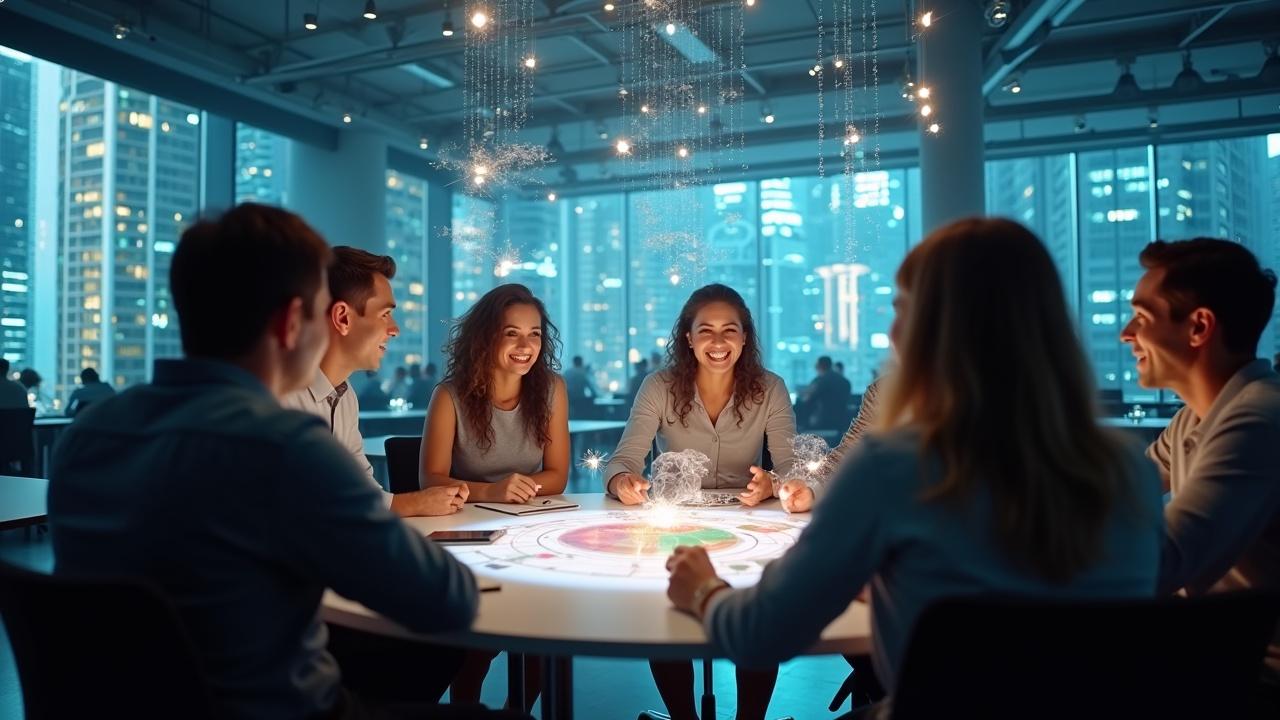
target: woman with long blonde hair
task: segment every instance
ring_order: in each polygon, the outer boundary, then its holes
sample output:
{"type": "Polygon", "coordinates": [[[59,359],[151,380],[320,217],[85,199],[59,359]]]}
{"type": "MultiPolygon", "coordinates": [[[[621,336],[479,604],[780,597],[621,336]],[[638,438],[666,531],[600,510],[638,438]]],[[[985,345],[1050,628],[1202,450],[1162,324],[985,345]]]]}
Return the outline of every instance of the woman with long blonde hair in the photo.
{"type": "Polygon", "coordinates": [[[677,607],[701,617],[713,641],[737,662],[758,665],[786,660],[809,646],[870,580],[875,667],[891,693],[913,621],[928,604],[943,597],[988,593],[1083,598],[1153,595],[1162,535],[1159,480],[1139,449],[1097,425],[1091,374],[1073,329],[1056,269],[1041,242],[1024,227],[1008,220],[969,218],[937,230],[911,252],[898,273],[900,315],[896,330],[899,364],[885,391],[877,428],[852,451],[793,549],[766,569],[756,587],[729,591],[700,549],[678,547],[667,564],[672,571],[669,595],[677,607]],[[797,612],[796,598],[804,598],[803,612],[797,612]]]}

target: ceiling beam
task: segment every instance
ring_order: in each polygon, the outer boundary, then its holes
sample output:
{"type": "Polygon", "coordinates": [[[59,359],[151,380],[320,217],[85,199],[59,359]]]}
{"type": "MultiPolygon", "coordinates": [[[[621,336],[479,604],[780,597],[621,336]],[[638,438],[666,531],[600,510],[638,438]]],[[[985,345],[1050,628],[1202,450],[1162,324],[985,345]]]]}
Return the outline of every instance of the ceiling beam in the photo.
{"type": "MultiPolygon", "coordinates": [[[[267,72],[244,77],[244,83],[259,84],[301,80],[321,76],[367,72],[413,61],[457,53],[460,45],[456,40],[440,38],[398,46],[389,46],[336,56],[288,64],[267,72]]],[[[544,15],[530,19],[530,37],[539,39],[580,33],[600,9],[593,9],[544,15]]],[[[707,0],[696,9],[698,13],[709,12],[721,5],[741,0],[707,0]]],[[[618,12],[623,12],[630,6],[643,4],[644,0],[634,0],[630,3],[619,3],[618,12]]]]}
{"type": "Polygon", "coordinates": [[[1034,0],[1019,12],[1013,23],[1000,36],[995,45],[988,53],[984,66],[982,92],[984,96],[990,95],[1014,71],[1043,45],[1053,28],[1061,26],[1075,10],[1084,4],[1085,0],[1034,0]]]}
{"type": "Polygon", "coordinates": [[[1178,49],[1184,49],[1188,46],[1198,37],[1210,28],[1232,10],[1234,6],[1229,5],[1220,8],[1207,18],[1201,21],[1193,21],[1193,27],[1187,35],[1178,45],[1178,49]]]}
{"type": "MultiPolygon", "coordinates": [[[[1118,97],[1114,94],[988,107],[985,114],[985,122],[990,123],[1053,117],[1069,118],[1079,114],[1134,109],[1144,109],[1279,93],[1276,88],[1256,78],[1232,79],[1205,84],[1204,88],[1193,95],[1182,94],[1170,89],[1146,90],[1131,98],[1118,97]]],[[[784,127],[771,127],[744,133],[744,145],[760,147],[818,137],[816,125],[803,124],[784,127]]],[[[611,145],[599,145],[566,153],[558,159],[566,165],[586,165],[617,159],[611,145]]],[[[904,132],[919,126],[918,116],[913,113],[880,117],[879,126],[882,133],[904,132]]],[[[678,146],[689,141],[666,140],[636,150],[644,153],[644,157],[669,158],[678,146]]],[[[839,145],[839,136],[829,132],[835,144],[839,145]]]]}

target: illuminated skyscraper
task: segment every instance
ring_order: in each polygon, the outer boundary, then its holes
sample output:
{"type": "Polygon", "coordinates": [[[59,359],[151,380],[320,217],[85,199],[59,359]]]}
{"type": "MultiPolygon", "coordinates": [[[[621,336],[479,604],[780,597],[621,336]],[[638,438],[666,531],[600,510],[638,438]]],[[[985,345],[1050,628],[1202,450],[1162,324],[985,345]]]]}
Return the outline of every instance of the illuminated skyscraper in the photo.
{"type": "MultiPolygon", "coordinates": [[[[60,110],[59,176],[60,216],[60,344],[55,393],[66,397],[83,367],[96,367],[103,378],[120,387],[148,380],[154,359],[181,355],[180,337],[168,290],[168,270],[180,233],[197,211],[200,170],[200,113],[194,109],[71,70],[63,70],[60,110]]],[[[228,292],[234,292],[234,278],[227,278],[228,292]]]]}
{"type": "Polygon", "coordinates": [[[397,303],[395,314],[401,333],[389,346],[386,364],[392,367],[413,364],[424,364],[424,353],[430,353],[426,346],[426,307],[427,184],[425,180],[391,171],[387,172],[387,196],[386,253],[396,260],[396,274],[391,283],[397,303]]]}
{"type": "Polygon", "coordinates": [[[17,368],[31,363],[32,282],[33,180],[34,125],[33,120],[34,63],[26,56],[0,48],[0,353],[17,368]]]}

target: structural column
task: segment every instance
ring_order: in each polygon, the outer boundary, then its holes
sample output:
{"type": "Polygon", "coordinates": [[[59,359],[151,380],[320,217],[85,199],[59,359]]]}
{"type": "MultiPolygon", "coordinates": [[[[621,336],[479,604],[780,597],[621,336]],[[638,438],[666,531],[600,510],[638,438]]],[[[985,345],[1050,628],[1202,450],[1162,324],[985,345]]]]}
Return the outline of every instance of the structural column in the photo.
{"type": "Polygon", "coordinates": [[[373,133],[346,130],[340,133],[337,150],[328,150],[303,142],[289,143],[288,208],[299,214],[325,237],[331,245],[348,245],[385,255],[387,144],[385,138],[373,133]]]}
{"type": "Polygon", "coordinates": [[[917,9],[933,10],[934,24],[923,32],[917,77],[920,85],[930,88],[930,98],[916,101],[919,107],[928,102],[934,112],[921,121],[920,146],[923,230],[927,233],[955,219],[984,213],[984,137],[983,130],[984,98],[982,90],[983,61],[981,40],[984,27],[981,5],[975,0],[929,0],[923,4],[917,3],[917,9]],[[929,125],[938,122],[939,133],[930,132],[929,125]]]}

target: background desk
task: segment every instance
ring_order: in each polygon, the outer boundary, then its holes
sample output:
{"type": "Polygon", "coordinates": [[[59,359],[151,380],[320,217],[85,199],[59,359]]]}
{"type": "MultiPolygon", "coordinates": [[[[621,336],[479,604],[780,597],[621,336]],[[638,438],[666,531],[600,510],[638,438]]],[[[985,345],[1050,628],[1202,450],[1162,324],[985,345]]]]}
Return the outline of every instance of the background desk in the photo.
{"type": "Polygon", "coordinates": [[[6,530],[34,525],[47,522],[47,503],[48,481],[44,479],[12,476],[0,476],[0,530],[6,530]]]}
{"type": "MultiPolygon", "coordinates": [[[[501,591],[482,593],[479,613],[471,630],[430,636],[432,641],[469,647],[553,657],[544,676],[543,718],[571,718],[571,659],[573,655],[677,660],[723,656],[709,643],[698,621],[673,609],[665,595],[665,582],[620,582],[545,571],[543,582],[533,582],[482,567],[472,567],[479,576],[498,579],[503,585],[501,591]]],[[[868,607],[855,602],[824,631],[820,639],[806,654],[863,653],[871,650],[868,607]]],[[[480,529],[529,525],[572,516],[568,513],[515,517],[481,509],[469,504],[461,512],[442,518],[411,518],[405,522],[424,534],[441,529],[480,529]]],[[[371,632],[411,638],[417,636],[355,602],[327,592],[321,612],[326,621],[371,632]]],[[[600,494],[567,495],[585,510],[626,509],[623,505],[600,494]]],[[[753,517],[796,520],[772,501],[750,511],[753,517]]]]}

